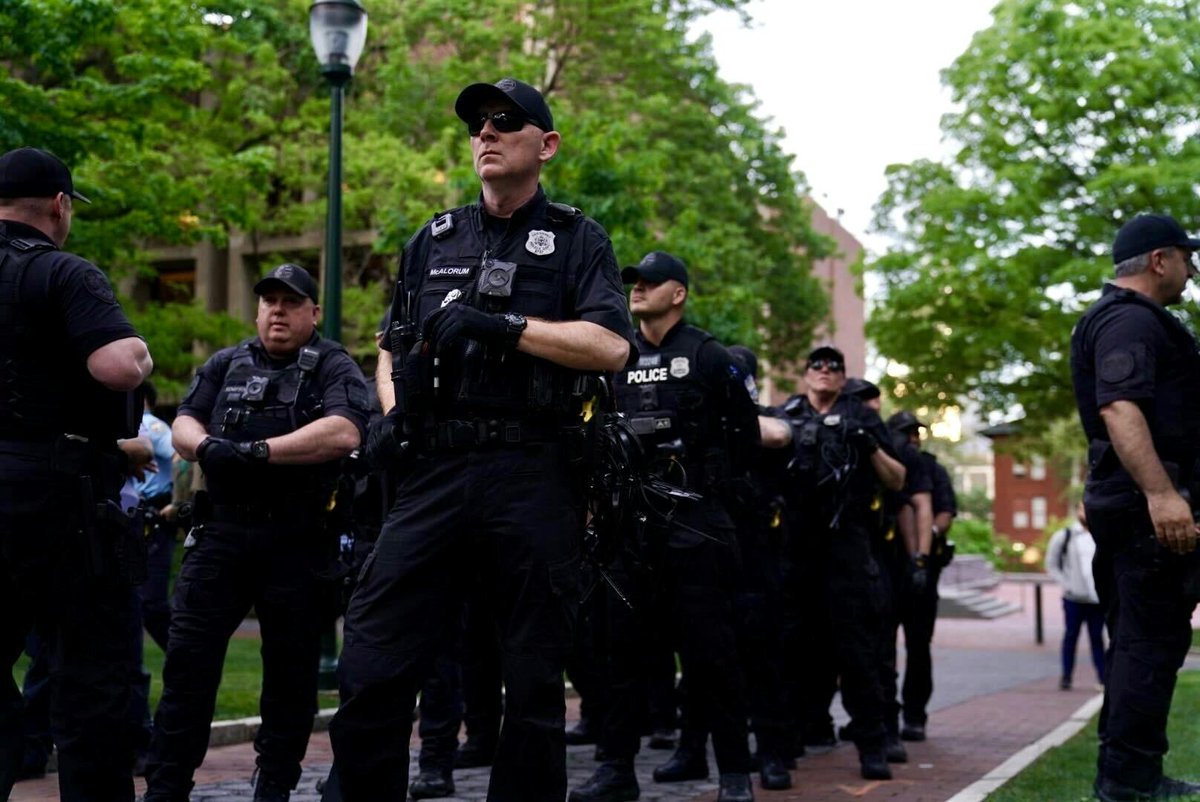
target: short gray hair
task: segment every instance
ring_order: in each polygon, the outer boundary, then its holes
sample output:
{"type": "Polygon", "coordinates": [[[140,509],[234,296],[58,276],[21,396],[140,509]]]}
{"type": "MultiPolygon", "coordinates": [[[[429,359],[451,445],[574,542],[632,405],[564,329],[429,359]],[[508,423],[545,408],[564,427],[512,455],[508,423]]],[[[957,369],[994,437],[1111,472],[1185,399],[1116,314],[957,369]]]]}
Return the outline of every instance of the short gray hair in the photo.
{"type": "Polygon", "coordinates": [[[1117,278],[1137,275],[1143,272],[1149,267],[1150,261],[1150,252],[1146,252],[1126,259],[1116,264],[1115,269],[1115,275],[1117,278]]]}

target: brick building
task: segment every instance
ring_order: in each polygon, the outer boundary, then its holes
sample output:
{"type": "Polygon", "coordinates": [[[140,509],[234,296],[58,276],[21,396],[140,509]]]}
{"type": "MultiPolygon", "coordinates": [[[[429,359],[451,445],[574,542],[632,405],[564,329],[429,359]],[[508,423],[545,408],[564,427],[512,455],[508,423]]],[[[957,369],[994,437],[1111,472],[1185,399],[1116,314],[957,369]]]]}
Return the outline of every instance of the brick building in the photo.
{"type": "Polygon", "coordinates": [[[1041,457],[1017,457],[1012,452],[1012,446],[1019,442],[1020,430],[1016,424],[1005,423],[982,430],[980,434],[992,439],[994,455],[994,479],[993,524],[997,533],[1028,545],[1038,542],[1051,522],[1069,517],[1070,509],[1067,493],[1070,483],[1069,468],[1052,459],[1041,457]]]}

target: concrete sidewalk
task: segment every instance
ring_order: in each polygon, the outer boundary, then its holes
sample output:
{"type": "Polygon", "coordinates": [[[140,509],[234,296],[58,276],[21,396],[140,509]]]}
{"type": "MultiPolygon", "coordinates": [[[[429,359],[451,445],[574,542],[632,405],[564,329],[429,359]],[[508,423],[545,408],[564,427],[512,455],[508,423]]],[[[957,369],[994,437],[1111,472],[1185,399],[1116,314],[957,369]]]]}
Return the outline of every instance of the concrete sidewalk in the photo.
{"type": "MultiPolygon", "coordinates": [[[[1058,690],[1059,652],[1062,630],[1061,600],[1053,584],[1043,588],[1045,644],[1034,643],[1033,588],[1003,583],[995,594],[1023,605],[1023,611],[997,620],[943,619],[938,621],[934,652],[935,692],[930,704],[929,741],[908,744],[909,763],[894,766],[895,779],[889,782],[866,782],[859,777],[856,752],[850,744],[801,759],[793,773],[794,787],[791,791],[765,792],[755,788],[759,800],[831,802],[856,798],[902,802],[945,802],[1060,726],[1097,694],[1085,637],[1079,645],[1074,691],[1058,690]]],[[[232,802],[253,798],[249,780],[254,767],[254,751],[248,743],[212,749],[197,776],[193,802],[232,802]]],[[[643,749],[636,763],[643,796],[647,802],[706,802],[717,798],[713,781],[656,785],[649,773],[670,754],[643,749]]],[[[325,775],[332,758],[326,733],[312,735],[302,779],[292,802],[318,802],[314,783],[325,775]]],[[[450,802],[474,802],[486,796],[487,769],[456,771],[457,794],[450,802]]],[[[18,784],[11,799],[17,802],[49,802],[58,800],[54,775],[42,780],[18,784]]],[[[570,787],[580,785],[593,772],[592,747],[571,747],[567,756],[570,787]]],[[[578,718],[577,699],[568,701],[568,720],[578,718]]]]}

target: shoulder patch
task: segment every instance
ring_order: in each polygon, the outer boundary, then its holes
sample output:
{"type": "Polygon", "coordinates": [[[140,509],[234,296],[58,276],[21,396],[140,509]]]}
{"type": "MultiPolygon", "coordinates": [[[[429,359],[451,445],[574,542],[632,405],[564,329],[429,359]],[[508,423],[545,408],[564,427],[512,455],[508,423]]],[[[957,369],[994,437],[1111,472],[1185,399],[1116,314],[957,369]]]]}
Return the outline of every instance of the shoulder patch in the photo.
{"type": "Polygon", "coordinates": [[[1133,355],[1127,350],[1122,349],[1113,351],[1105,355],[1100,364],[1099,369],[1100,378],[1109,383],[1119,383],[1129,378],[1133,374],[1136,364],[1133,355]]]}
{"type": "Polygon", "coordinates": [[[107,278],[96,268],[85,272],[83,276],[84,287],[91,295],[102,302],[111,304],[116,302],[115,294],[107,278]]]}

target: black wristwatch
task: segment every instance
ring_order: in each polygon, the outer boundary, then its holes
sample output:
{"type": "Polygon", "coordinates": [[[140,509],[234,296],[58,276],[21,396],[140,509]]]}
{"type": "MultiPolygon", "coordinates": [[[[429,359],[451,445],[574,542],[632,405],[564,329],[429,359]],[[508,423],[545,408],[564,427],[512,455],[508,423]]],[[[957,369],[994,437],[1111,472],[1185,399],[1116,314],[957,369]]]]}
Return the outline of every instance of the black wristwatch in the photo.
{"type": "Polygon", "coordinates": [[[270,456],[270,449],[268,443],[264,440],[253,441],[250,447],[250,454],[256,461],[267,462],[270,456]]]}
{"type": "Polygon", "coordinates": [[[503,318],[506,324],[506,341],[510,348],[516,348],[520,338],[527,327],[528,322],[525,316],[517,313],[510,313],[503,315],[503,318]]]}

